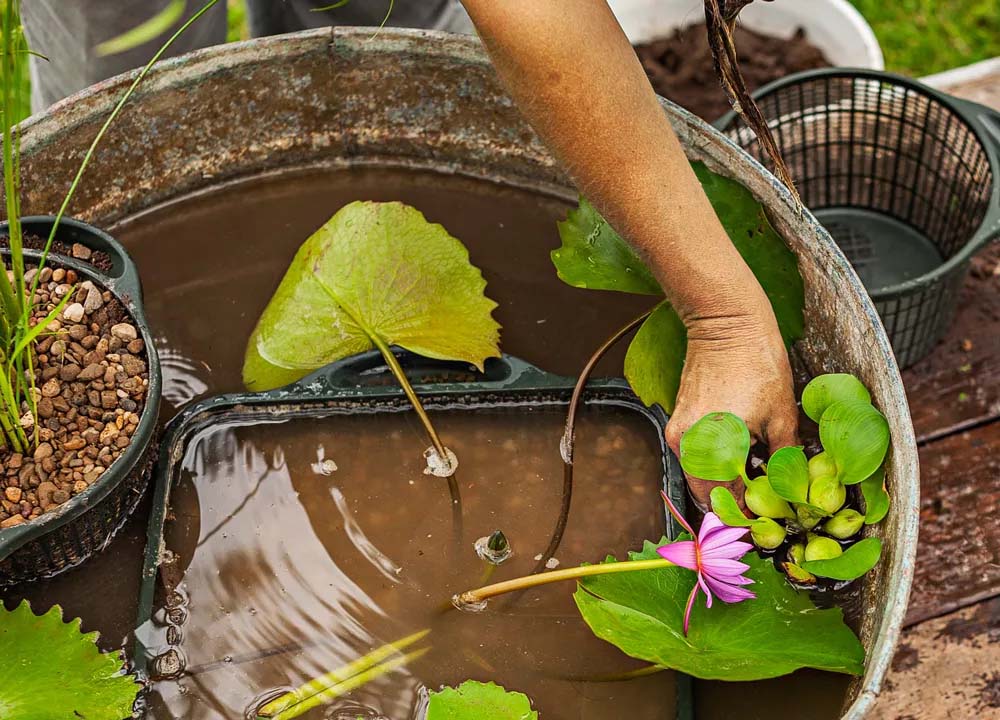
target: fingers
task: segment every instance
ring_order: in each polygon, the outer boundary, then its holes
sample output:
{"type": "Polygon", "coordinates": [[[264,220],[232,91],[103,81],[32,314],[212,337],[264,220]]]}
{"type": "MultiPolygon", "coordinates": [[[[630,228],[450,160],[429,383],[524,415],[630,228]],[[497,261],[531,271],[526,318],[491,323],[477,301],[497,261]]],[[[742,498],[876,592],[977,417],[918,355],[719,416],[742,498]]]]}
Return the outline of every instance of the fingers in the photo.
{"type": "Polygon", "coordinates": [[[791,409],[787,409],[771,418],[765,426],[765,435],[769,449],[772,454],[781,448],[798,445],[798,417],[794,404],[791,409]]]}

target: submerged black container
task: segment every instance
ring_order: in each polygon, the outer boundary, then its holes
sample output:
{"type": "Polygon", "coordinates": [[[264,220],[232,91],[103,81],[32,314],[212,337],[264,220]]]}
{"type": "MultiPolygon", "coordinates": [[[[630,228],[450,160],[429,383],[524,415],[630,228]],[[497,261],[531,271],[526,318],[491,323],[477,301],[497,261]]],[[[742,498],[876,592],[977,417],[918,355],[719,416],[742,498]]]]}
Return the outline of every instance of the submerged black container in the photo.
{"type": "MultiPolygon", "coordinates": [[[[161,575],[177,578],[178,569],[170,567],[176,558],[164,544],[164,524],[169,512],[171,490],[180,473],[187,446],[206,428],[234,420],[272,422],[277,420],[361,414],[413,413],[412,406],[378,352],[371,352],[334,363],[289,386],[268,392],[227,394],[204,400],[188,407],[169,423],[161,444],[155,472],[155,489],[148,531],[137,627],[142,627],[154,616],[158,582],[161,575]]],[[[568,407],[576,379],[553,375],[511,356],[488,360],[483,374],[468,365],[429,360],[402,350],[395,353],[426,409],[476,413],[476,409],[568,407]]],[[[587,385],[580,411],[587,406],[614,406],[639,414],[653,425],[659,438],[662,461],[662,487],[683,513],[687,489],[678,461],[667,448],[664,433],[668,417],[658,406],[645,407],[623,379],[596,379],[587,385]]],[[[184,637],[180,627],[176,633],[166,633],[168,647],[148,648],[137,640],[134,662],[139,673],[146,674],[158,655],[181,657],[181,653],[171,651],[169,637],[184,637]]],[[[691,678],[677,675],[677,720],[689,720],[694,716],[691,678]]],[[[666,531],[672,538],[683,530],[665,510],[666,531]]]]}
{"type": "MultiPolygon", "coordinates": [[[[754,94],[803,201],[843,250],[874,301],[901,368],[912,364],[928,353],[950,326],[971,255],[1000,234],[1000,113],[974,103],[954,98],[907,78],[884,72],[836,68],[798,73],[768,85],[754,94]]],[[[727,135],[767,167],[772,167],[751,129],[733,112],[715,123],[727,135]]]]}
{"type": "MultiPolygon", "coordinates": [[[[155,346],[143,310],[141,285],[136,266],[124,248],[106,233],[83,222],[63,217],[54,239],[67,246],[78,243],[108,256],[112,266],[106,273],[83,261],[51,252],[46,266],[73,269],[78,276],[110,291],[126,309],[145,344],[149,381],[144,409],[130,444],[123,453],[89,488],[36,519],[0,531],[0,587],[54,575],[77,565],[104,548],[135,508],[145,490],[155,455],[155,439],[161,387],[161,371],[155,346]]],[[[47,238],[55,218],[48,215],[22,218],[23,234],[47,238]]],[[[37,264],[41,251],[25,249],[26,265],[37,264]]],[[[7,223],[0,223],[0,237],[7,236],[7,223]]]]}

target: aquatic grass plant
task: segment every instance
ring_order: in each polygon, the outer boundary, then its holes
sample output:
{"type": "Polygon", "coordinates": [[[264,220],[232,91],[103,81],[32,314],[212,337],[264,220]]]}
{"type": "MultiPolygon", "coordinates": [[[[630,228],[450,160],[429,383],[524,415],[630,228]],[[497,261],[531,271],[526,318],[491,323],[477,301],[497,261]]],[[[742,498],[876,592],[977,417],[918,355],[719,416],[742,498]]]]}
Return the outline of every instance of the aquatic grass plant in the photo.
{"type": "Polygon", "coordinates": [[[418,659],[429,651],[430,647],[419,648],[408,652],[402,652],[425,639],[431,631],[425,629],[377,648],[364,656],[341,667],[307,682],[294,690],[267,702],[254,712],[259,719],[274,720],[291,720],[318,706],[329,703],[336,699],[418,659]]]}
{"type": "Polygon", "coordinates": [[[0,29],[3,40],[0,46],[0,82],[2,137],[3,177],[10,269],[0,273],[0,446],[19,453],[30,452],[38,443],[35,376],[33,365],[33,344],[57,319],[74,293],[72,288],[45,317],[39,320],[32,319],[32,311],[42,269],[45,265],[59,226],[94,154],[113,122],[150,70],[179,36],[219,0],[210,0],[187,20],[160,48],[138,74],[104,122],[85,154],[58,210],[32,277],[26,272],[20,201],[20,130],[14,126],[27,99],[22,74],[23,58],[30,53],[20,22],[20,0],[3,0],[0,29]]]}

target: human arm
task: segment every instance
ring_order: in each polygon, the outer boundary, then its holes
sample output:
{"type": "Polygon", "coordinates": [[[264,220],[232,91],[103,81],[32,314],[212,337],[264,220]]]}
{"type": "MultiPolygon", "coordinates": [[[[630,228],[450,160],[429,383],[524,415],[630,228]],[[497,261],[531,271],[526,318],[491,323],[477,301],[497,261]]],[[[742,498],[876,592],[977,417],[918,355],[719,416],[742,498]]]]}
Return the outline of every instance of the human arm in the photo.
{"type": "MultiPolygon", "coordinates": [[[[688,350],[676,408],[667,431],[668,444],[678,452],[681,434],[703,414],[725,409],[743,418],[754,434],[775,448],[795,443],[797,420],[788,358],[767,296],[723,230],[655,96],[634,53],[604,0],[545,1],[531,0],[463,0],[499,72],[524,115],[577,182],[579,189],[648,263],[688,330],[688,350]]],[[[692,493],[704,505],[710,485],[693,482],[692,493]]]]}

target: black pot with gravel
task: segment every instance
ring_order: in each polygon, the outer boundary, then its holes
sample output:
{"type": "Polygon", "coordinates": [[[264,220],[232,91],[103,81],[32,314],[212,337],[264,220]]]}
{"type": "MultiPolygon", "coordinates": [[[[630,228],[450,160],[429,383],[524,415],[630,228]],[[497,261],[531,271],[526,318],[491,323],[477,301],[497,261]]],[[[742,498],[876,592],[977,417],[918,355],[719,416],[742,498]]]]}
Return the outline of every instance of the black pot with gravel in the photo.
{"type": "MultiPolygon", "coordinates": [[[[34,412],[25,405],[21,423],[33,441],[23,453],[6,446],[0,450],[0,587],[52,575],[78,565],[105,546],[135,508],[145,490],[153,460],[161,384],[159,361],[143,311],[141,287],[136,266],[122,246],[107,234],[78,220],[62,219],[40,274],[36,267],[55,218],[46,216],[22,218],[25,248],[26,281],[39,280],[31,308],[33,319],[42,321],[72,292],[59,314],[33,342],[34,412]]],[[[7,261],[6,223],[1,223],[0,240],[7,261]]]]}

